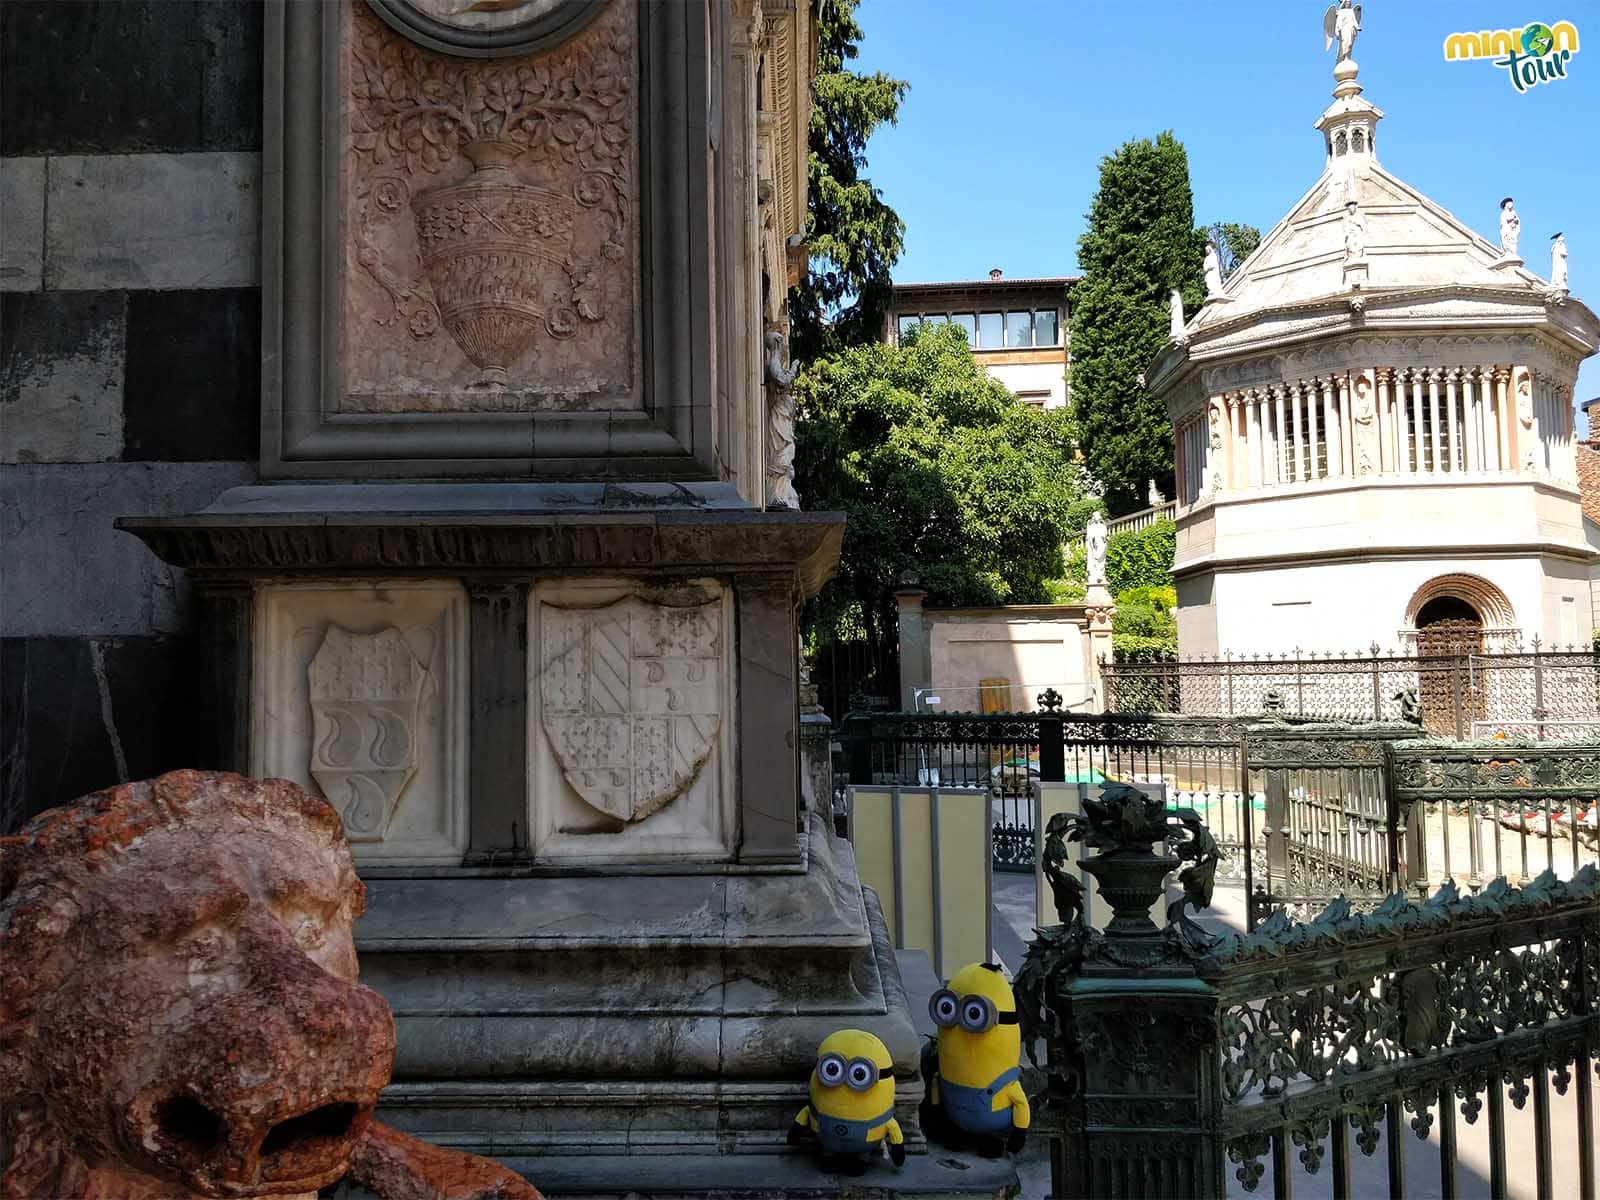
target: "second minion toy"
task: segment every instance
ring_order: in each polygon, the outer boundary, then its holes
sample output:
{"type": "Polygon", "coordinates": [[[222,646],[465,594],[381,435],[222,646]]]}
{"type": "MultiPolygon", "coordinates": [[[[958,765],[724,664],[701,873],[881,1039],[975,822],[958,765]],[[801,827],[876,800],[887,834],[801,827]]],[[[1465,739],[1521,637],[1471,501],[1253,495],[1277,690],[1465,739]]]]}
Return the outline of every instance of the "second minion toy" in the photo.
{"type": "Polygon", "coordinates": [[[1022,1149],[1032,1113],[1020,1080],[1021,1031],[1014,993],[997,964],[983,963],[965,966],[952,977],[949,987],[935,992],[928,1008],[938,1028],[933,1069],[924,1071],[929,1084],[921,1115],[924,1130],[953,1150],[971,1146],[988,1157],[1022,1149]]]}
{"type": "Polygon", "coordinates": [[[814,1138],[820,1149],[823,1169],[859,1175],[879,1155],[886,1140],[890,1158],[898,1168],[905,1160],[904,1136],[894,1114],[895,1089],[892,1057],[882,1041],[868,1032],[848,1029],[834,1032],[821,1043],[809,1087],[810,1103],[799,1111],[787,1138],[792,1145],[814,1138]]]}

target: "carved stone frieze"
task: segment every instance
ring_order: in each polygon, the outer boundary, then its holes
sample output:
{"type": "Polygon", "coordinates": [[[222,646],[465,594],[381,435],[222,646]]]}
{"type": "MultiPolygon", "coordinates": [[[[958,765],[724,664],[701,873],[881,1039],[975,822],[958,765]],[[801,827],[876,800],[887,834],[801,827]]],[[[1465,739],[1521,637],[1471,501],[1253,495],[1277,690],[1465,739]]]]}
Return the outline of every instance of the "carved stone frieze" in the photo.
{"type": "Polygon", "coordinates": [[[709,580],[667,584],[637,579],[550,581],[532,589],[529,669],[532,826],[535,856],[549,860],[628,861],[720,857],[730,851],[733,719],[730,592],[709,580]]]}
{"type": "Polygon", "coordinates": [[[637,407],[637,19],[631,6],[616,1],[581,32],[543,54],[491,59],[457,57],[413,43],[360,3],[346,7],[341,181],[345,274],[339,409],[346,412],[503,411],[637,407]]]}
{"type": "Polygon", "coordinates": [[[422,691],[429,681],[428,671],[399,630],[392,627],[365,636],[332,624],[308,669],[308,687],[315,732],[312,744],[311,772],[325,796],[342,817],[347,838],[353,842],[381,840],[391,816],[417,765],[417,729],[422,691]]]}
{"type": "Polygon", "coordinates": [[[466,596],[457,582],[400,579],[374,583],[355,581],[269,584],[258,588],[253,646],[250,774],[285,778],[322,795],[338,811],[358,862],[365,864],[456,865],[467,839],[466,596]]]}
{"type": "Polygon", "coordinates": [[[723,716],[721,611],[716,599],[673,606],[631,595],[595,610],[544,604],[540,621],[542,720],[566,780],[588,804],[620,823],[641,822],[688,790],[716,746],[723,716]]]}

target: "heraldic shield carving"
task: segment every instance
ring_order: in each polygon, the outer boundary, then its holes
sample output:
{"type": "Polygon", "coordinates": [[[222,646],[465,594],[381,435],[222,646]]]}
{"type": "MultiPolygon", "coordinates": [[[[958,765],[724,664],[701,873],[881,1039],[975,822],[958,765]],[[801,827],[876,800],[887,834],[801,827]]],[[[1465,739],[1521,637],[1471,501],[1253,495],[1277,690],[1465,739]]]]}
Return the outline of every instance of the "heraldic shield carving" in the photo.
{"type": "Polygon", "coordinates": [[[398,629],[390,627],[371,635],[356,634],[332,624],[308,669],[309,695],[314,724],[311,773],[327,800],[341,813],[347,838],[352,841],[382,841],[400,797],[417,768],[416,730],[422,692],[428,673],[398,629]]]}
{"type": "Polygon", "coordinates": [[[719,602],[674,606],[627,596],[601,608],[571,609],[541,605],[542,720],[565,778],[589,805],[624,823],[641,821],[687,791],[717,744],[723,706],[721,655],[722,611],[719,602]]]}

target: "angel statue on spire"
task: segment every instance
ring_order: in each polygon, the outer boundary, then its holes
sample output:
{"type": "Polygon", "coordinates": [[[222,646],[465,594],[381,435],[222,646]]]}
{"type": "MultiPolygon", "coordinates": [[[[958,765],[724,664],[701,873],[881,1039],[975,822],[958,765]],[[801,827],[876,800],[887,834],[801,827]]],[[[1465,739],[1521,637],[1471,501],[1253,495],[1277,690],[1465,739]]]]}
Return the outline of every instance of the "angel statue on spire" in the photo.
{"type": "Polygon", "coordinates": [[[1336,64],[1351,59],[1355,40],[1360,31],[1361,5],[1353,4],[1351,0],[1341,0],[1338,4],[1329,6],[1324,15],[1325,51],[1337,41],[1338,45],[1336,64]]]}

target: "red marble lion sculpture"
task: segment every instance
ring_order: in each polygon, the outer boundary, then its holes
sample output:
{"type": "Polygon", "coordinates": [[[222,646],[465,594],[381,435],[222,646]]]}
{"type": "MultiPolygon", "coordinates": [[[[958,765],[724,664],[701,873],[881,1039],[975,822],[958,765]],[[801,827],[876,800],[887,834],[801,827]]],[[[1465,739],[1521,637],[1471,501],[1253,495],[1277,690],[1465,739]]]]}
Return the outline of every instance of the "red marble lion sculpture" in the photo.
{"type": "Polygon", "coordinates": [[[15,837],[0,839],[0,1096],[10,1157],[0,1188],[5,1200],[305,1196],[346,1177],[390,1200],[538,1200],[538,1192],[498,1163],[419,1142],[371,1121],[380,1091],[389,1081],[395,1045],[393,1019],[381,996],[358,983],[352,925],[366,904],[337,815],[326,803],[285,780],[179,770],[150,781],[121,785],[39,815],[15,837]]]}

